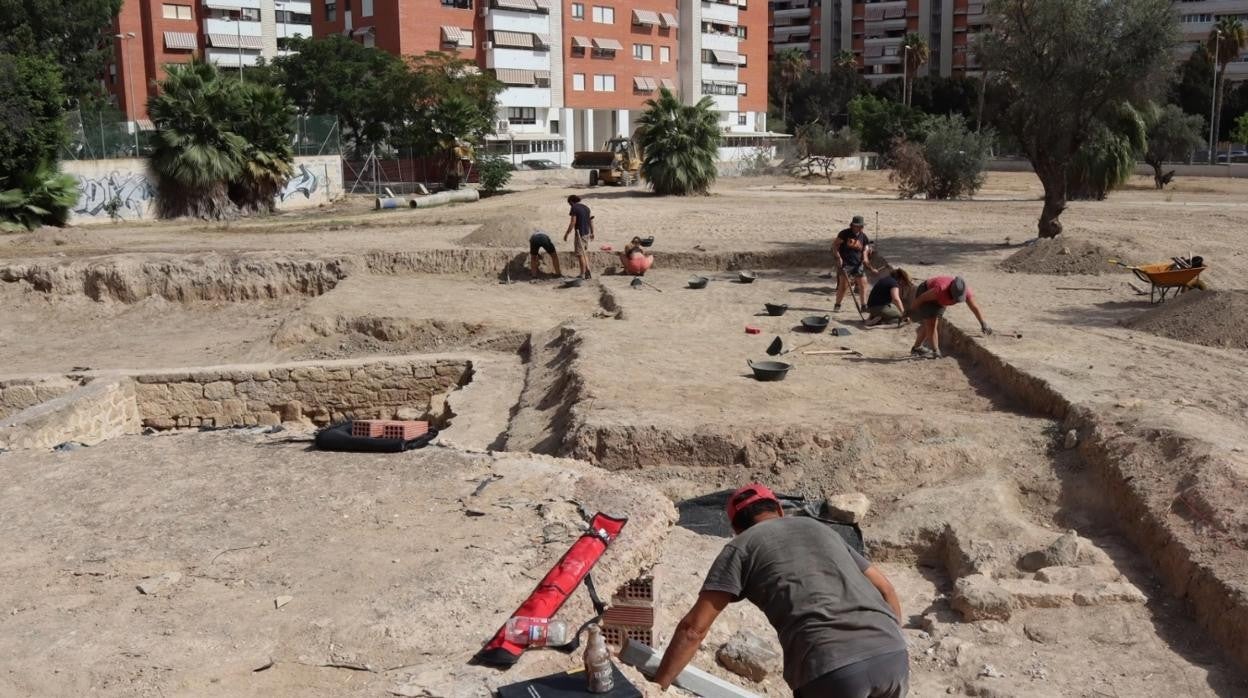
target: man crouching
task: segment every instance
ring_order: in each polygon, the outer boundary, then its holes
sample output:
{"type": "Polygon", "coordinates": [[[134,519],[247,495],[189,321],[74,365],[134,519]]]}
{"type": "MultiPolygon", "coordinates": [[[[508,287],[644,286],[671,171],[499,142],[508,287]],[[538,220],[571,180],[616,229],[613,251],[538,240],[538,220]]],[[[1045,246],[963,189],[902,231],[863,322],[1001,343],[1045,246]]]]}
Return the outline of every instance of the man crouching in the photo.
{"type": "Polygon", "coordinates": [[[899,626],[900,602],[892,585],[882,573],[848,545],[830,526],[810,517],[784,517],[778,498],[767,487],[754,483],[737,490],[727,501],[727,515],[736,534],[712,564],[695,604],[679,623],[654,679],[665,690],[694,656],[717,616],[730,603],[746,599],[762,610],[777,632],[783,651],[785,680],[798,698],[904,698],[908,688],[908,657],[899,626]]]}

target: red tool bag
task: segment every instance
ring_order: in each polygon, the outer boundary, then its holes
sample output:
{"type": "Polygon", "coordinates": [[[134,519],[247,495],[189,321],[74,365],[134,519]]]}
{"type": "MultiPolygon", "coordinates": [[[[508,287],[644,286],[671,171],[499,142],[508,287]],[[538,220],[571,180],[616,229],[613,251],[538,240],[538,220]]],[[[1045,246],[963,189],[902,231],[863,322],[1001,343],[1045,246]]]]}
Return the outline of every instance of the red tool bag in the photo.
{"type": "MultiPolygon", "coordinates": [[[[587,575],[627,522],[627,518],[613,518],[599,512],[593,516],[589,524],[589,528],[570,548],[560,560],[539,583],[532,593],[517,609],[511,617],[552,618],[587,575]]],[[[501,667],[509,667],[517,662],[525,647],[506,641],[505,624],[477,655],[476,661],[483,664],[501,667]]]]}

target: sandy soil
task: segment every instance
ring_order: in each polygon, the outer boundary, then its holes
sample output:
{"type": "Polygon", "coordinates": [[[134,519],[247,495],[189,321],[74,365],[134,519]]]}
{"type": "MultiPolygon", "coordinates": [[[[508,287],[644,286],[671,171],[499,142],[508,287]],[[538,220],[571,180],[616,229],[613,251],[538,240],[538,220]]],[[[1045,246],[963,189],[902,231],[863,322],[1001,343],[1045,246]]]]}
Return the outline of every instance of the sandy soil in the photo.
{"type": "MultiPolygon", "coordinates": [[[[1220,572],[1231,590],[1248,595],[1248,402],[1242,388],[1248,357],[1242,348],[1202,345],[1125,326],[1153,311],[1122,275],[1008,274],[1000,264],[1034,234],[1040,188],[1032,175],[993,173],[979,200],[957,202],[898,201],[883,173],[857,173],[820,185],[773,178],[723,180],[710,197],[659,199],[636,190],[522,184],[511,194],[440,210],[372,212],[364,201],[221,227],[186,223],[108,226],[0,237],[0,265],[91,263],[112,279],[143,258],[198,260],[203,252],[341,261],[342,279],[304,294],[287,278],[280,297],[247,301],[89,300],[65,278],[54,295],[20,282],[0,283],[0,376],[458,350],[524,358],[503,387],[473,386],[491,425],[461,446],[486,444],[508,414],[507,449],[571,455],[591,465],[518,455],[501,461],[456,447],[405,456],[332,458],[281,441],[286,435],[192,434],[128,437],[74,453],[1,454],[0,526],[17,541],[1,565],[0,693],[19,695],[483,695],[490,687],[576,664],[554,653],[536,654],[505,675],[463,664],[563,548],[532,537],[552,522],[573,525],[567,504],[589,487],[604,505],[622,500],[645,525],[645,540],[602,563],[617,582],[653,564],[662,587],[657,633],[666,639],[724,537],[667,523],[667,507],[756,478],[809,495],[861,490],[875,501],[864,529],[880,563],[902,590],[917,696],[1246,695],[1245,672],[1201,628],[1117,513],[1087,451],[1064,448],[1066,425],[1020,401],[1019,392],[966,353],[935,361],[910,360],[911,327],[863,328],[849,302],[831,314],[828,242],[853,214],[864,215],[884,257],[920,278],[952,272],[966,276],[997,335],[982,338],[968,311],[955,307],[947,319],[985,350],[1136,440],[1139,454],[1155,447],[1170,455],[1146,478],[1157,502],[1194,492],[1201,520],[1174,509],[1166,521],[1201,539],[1195,562],[1220,572]],[[1141,601],[1023,608],[1007,621],[962,622],[949,604],[965,563],[1012,583],[1032,583],[1015,561],[1070,527],[1087,541],[1097,573],[1119,576],[1142,592],[1141,601]],[[599,246],[654,234],[657,263],[641,290],[610,274],[571,290],[552,282],[499,284],[499,264],[523,256],[531,226],[561,237],[570,192],[580,193],[595,212],[599,246]],[[690,271],[665,265],[669,253],[697,263],[742,252],[791,253],[801,268],[766,269],[748,286],[721,269],[703,292],[683,288],[690,271]],[[783,383],[755,383],[746,366],[780,335],[796,368],[783,383]],[[488,516],[465,517],[460,499],[493,470],[488,516]],[[828,314],[852,331],[844,337],[800,333],[801,316],[828,314]],[[169,571],[183,576],[166,591],[141,596],[134,585],[169,571]],[[784,317],[762,316],[764,301],[790,304],[784,317]],[[342,662],[368,662],[373,672],[323,666],[342,662]]],[[[1068,236],[1138,263],[1200,253],[1210,267],[1204,278],[1218,291],[1247,289],[1248,259],[1240,239],[1248,205],[1248,181],[1185,179],[1159,193],[1143,178],[1104,202],[1074,202],[1064,217],[1068,236]]],[[[697,664],[763,695],[786,695],[775,676],[754,685],[716,665],[713,650],[738,628],[773,637],[753,608],[735,607],[715,629],[697,664]]],[[[567,617],[588,615],[582,598],[567,617]]]]}

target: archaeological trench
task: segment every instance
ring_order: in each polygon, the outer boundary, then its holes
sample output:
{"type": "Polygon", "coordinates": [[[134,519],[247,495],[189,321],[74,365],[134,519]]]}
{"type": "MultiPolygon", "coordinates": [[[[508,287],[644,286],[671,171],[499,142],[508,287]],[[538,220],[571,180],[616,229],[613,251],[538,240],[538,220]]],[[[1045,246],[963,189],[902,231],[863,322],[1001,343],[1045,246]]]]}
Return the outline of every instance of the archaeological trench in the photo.
{"type": "MultiPolygon", "coordinates": [[[[52,468],[50,457],[107,463],[111,447],[138,454],[185,437],[191,450],[235,452],[230,434],[299,435],[342,420],[363,417],[428,419],[442,430],[440,440],[422,452],[388,457],[426,469],[439,463],[500,479],[486,491],[501,517],[510,485],[540,476],[577,493],[575,501],[632,507],[634,530],[605,556],[600,574],[612,588],[664,566],[664,541],[712,495],[753,477],[813,499],[850,492],[864,492],[874,504],[862,524],[872,559],[927,580],[938,591],[927,608],[908,609],[907,627],[918,685],[969,695],[1153,695],[1148,677],[1121,678],[1116,694],[1094,689],[1085,673],[1065,681],[1063,667],[1029,668],[1037,653],[1060,644],[1038,619],[1047,613],[1085,618],[1089,627],[1112,615],[1174,624],[1223,670],[1197,693],[1235,694],[1232,682],[1248,665],[1248,601],[1242,524],[1212,503],[1226,485],[1225,465],[1198,440],[1073,403],[1049,376],[1011,362],[992,344],[945,321],[946,361],[928,363],[806,358],[785,383],[756,383],[743,377],[744,342],[765,345],[765,338],[739,338],[739,317],[720,330],[697,324],[735,302],[749,321],[765,296],[813,277],[808,255],[795,253],[672,254],[663,294],[629,289],[626,279],[602,275],[578,290],[525,282],[527,257],[496,250],[450,249],[301,258],[277,253],[122,256],[6,263],[0,281],[8,295],[53,304],[74,298],[122,307],[157,299],[169,308],[286,303],[258,361],[226,365],[134,365],[0,376],[0,468],[12,472],[28,458],[52,468]],[[311,304],[374,283],[409,283],[433,293],[440,284],[460,284],[487,293],[576,295],[565,314],[509,322],[498,313],[429,315],[379,314],[364,301],[352,310],[318,313],[311,304]],[[680,285],[694,270],[714,277],[710,293],[730,294],[720,307],[672,310],[700,341],[679,340],[656,317],[690,298],[680,285]],[[869,400],[870,418],[855,416],[845,406],[864,389],[848,377],[866,372],[891,399],[869,400]],[[745,267],[763,272],[757,286],[732,285],[731,272],[745,267]],[[991,646],[984,633],[1024,639],[991,646]],[[640,503],[648,496],[671,499],[673,506],[640,503]],[[994,685],[994,670],[1018,680],[994,685]]],[[[462,667],[466,658],[528,590],[534,577],[522,574],[493,608],[465,611],[463,642],[413,659],[397,648],[390,679],[394,695],[472,695],[505,682],[496,674],[462,667]]],[[[696,568],[680,579],[655,578],[671,599],[654,631],[665,638],[696,585],[696,568]]],[[[741,687],[766,694],[784,694],[775,676],[759,682],[703,664],[741,687]]],[[[1091,665],[1113,666],[1125,645],[1092,642],[1086,651],[1091,665]]],[[[539,575],[566,547],[562,537],[527,561],[539,575]]],[[[470,497],[478,481],[456,476],[469,526],[479,525],[470,497]]],[[[867,353],[888,330],[858,331],[851,339],[867,353]]],[[[463,554],[491,549],[490,539],[516,532],[484,532],[463,554]]],[[[1097,630],[1067,623],[1066,632],[1093,638],[1097,630]]],[[[613,262],[604,254],[593,261],[600,273],[613,262]]]]}

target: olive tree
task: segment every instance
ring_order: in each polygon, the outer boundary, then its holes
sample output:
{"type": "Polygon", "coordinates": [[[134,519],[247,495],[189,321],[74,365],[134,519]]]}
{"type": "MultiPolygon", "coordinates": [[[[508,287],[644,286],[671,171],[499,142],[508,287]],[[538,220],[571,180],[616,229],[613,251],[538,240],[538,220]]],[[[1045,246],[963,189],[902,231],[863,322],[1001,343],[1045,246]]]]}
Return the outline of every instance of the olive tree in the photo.
{"type": "Polygon", "coordinates": [[[1141,105],[1158,89],[1167,86],[1173,51],[1178,39],[1178,22],[1169,0],[991,0],[992,29],[982,39],[979,54],[1011,92],[1012,102],[1000,125],[1017,140],[1044,187],[1044,203],[1038,226],[1039,237],[1055,237],[1062,232],[1060,217],[1067,205],[1069,169],[1080,148],[1103,126],[1102,120],[1126,103],[1141,105]]]}

